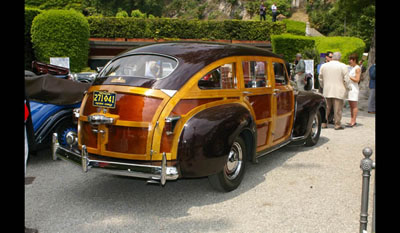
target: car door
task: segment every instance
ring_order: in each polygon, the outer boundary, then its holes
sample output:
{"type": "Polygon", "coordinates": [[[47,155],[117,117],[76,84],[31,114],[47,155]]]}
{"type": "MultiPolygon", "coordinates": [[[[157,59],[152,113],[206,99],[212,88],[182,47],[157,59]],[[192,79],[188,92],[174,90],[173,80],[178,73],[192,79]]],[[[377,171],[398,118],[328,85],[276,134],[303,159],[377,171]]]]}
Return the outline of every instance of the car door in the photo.
{"type": "Polygon", "coordinates": [[[273,96],[272,100],[273,104],[272,119],[273,117],[272,126],[272,146],[283,142],[289,139],[293,123],[294,111],[294,97],[293,88],[290,84],[286,68],[283,60],[276,58],[271,58],[270,69],[271,75],[273,78],[272,87],[273,85],[273,96]]]}
{"type": "Polygon", "coordinates": [[[269,63],[267,57],[250,56],[252,57],[243,57],[241,62],[243,82],[242,93],[244,102],[248,104],[249,108],[252,110],[252,114],[256,121],[257,133],[256,151],[258,152],[268,148],[271,144],[271,139],[273,115],[273,87],[271,74],[268,70],[269,63]]]}

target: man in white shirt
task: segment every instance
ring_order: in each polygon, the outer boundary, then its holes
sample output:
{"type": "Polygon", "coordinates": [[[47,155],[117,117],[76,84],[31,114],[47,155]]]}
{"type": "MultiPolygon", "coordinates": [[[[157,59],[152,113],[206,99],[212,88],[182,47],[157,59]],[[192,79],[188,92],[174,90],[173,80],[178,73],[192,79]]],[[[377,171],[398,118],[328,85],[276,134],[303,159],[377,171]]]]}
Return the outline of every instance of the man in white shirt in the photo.
{"type": "Polygon", "coordinates": [[[272,15],[272,22],[276,22],[277,12],[277,8],[275,3],[273,3],[272,7],[271,5],[272,15]]]}
{"type": "MultiPolygon", "coordinates": [[[[342,112],[344,101],[347,97],[348,92],[347,87],[349,83],[349,72],[347,66],[343,63],[339,61],[342,53],[338,52],[333,53],[332,61],[326,63],[321,66],[319,76],[319,80],[320,84],[323,89],[323,96],[327,99],[326,119],[328,119],[329,114],[333,107],[334,112],[335,130],[339,130],[344,129],[341,125],[342,112]]],[[[322,123],[322,128],[327,128],[326,123],[322,123]]]]}

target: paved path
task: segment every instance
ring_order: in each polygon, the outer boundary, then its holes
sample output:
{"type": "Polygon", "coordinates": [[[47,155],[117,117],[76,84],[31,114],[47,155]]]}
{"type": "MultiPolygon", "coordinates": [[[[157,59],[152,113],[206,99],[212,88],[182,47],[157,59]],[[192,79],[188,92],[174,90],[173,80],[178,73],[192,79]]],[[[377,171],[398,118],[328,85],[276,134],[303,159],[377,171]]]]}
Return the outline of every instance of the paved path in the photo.
{"type": "Polygon", "coordinates": [[[310,27],[309,18],[305,8],[304,7],[298,9],[294,12],[293,13],[289,19],[292,20],[304,22],[308,25],[306,25],[306,30],[305,35],[314,37],[317,36],[325,36],[319,32],[315,29],[310,27]]]}
{"type": "MultiPolygon", "coordinates": [[[[250,232],[308,233],[313,232],[333,233],[344,232],[358,232],[361,198],[361,170],[359,166],[362,155],[362,149],[367,146],[375,148],[375,116],[361,111],[358,118],[359,127],[337,131],[330,124],[328,129],[323,129],[320,140],[316,146],[310,148],[304,147],[285,147],[260,159],[258,164],[249,164],[240,188],[229,193],[217,193],[209,186],[207,178],[179,180],[175,182],[168,182],[164,188],[154,185],[146,185],[143,180],[115,176],[92,172],[84,174],[77,168],[63,161],[51,161],[49,151],[31,158],[27,171],[27,176],[36,177],[33,183],[25,186],[25,226],[38,229],[40,233],[69,232],[250,232]]],[[[350,122],[349,111],[345,109],[342,123],[350,122]]],[[[369,224],[371,223],[372,205],[372,191],[370,194],[369,224]]],[[[371,158],[375,160],[375,152],[371,158]]]]}

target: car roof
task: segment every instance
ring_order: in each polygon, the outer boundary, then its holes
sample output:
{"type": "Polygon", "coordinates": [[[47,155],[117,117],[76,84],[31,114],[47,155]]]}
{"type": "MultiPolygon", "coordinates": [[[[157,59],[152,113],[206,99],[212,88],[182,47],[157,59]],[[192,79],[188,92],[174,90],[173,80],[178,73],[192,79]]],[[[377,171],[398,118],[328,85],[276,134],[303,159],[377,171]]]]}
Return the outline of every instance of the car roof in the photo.
{"type": "Polygon", "coordinates": [[[172,74],[165,78],[152,82],[150,86],[145,86],[155,89],[165,89],[178,90],[196,73],[206,66],[213,62],[226,57],[237,56],[263,56],[281,58],[277,55],[267,50],[251,46],[246,46],[242,45],[208,42],[163,42],[142,46],[120,54],[112,60],[122,57],[139,54],[158,54],[173,57],[178,60],[179,64],[172,74]]]}
{"type": "Polygon", "coordinates": [[[222,58],[232,56],[264,56],[282,58],[277,55],[267,50],[252,46],[239,45],[235,44],[218,43],[210,42],[164,42],[162,43],[157,43],[136,48],[122,54],[120,55],[124,55],[140,53],[157,53],[172,56],[176,58],[181,59],[187,62],[195,63],[200,62],[204,62],[204,60],[210,60],[215,61],[222,58]]]}

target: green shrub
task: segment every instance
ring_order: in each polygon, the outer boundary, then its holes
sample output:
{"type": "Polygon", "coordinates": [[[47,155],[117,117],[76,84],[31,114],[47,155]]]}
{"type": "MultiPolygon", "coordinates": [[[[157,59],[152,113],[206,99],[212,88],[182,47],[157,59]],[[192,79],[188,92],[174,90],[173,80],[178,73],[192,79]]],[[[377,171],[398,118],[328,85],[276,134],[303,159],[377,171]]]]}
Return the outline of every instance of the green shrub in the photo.
{"type": "Polygon", "coordinates": [[[128,13],[124,10],[121,10],[117,12],[116,17],[119,18],[129,17],[128,13]]]}
{"type": "Polygon", "coordinates": [[[311,37],[301,36],[289,34],[283,34],[281,35],[273,35],[272,38],[271,42],[272,48],[274,53],[279,54],[283,54],[285,60],[290,62],[294,60],[296,54],[302,51],[306,48],[311,48],[315,47],[315,42],[313,38],[311,37]]]}
{"type": "Polygon", "coordinates": [[[57,9],[74,9],[78,11],[82,11],[82,6],[83,0],[25,0],[25,6],[28,6],[38,8],[42,10],[57,9]]]}
{"type": "Polygon", "coordinates": [[[91,37],[104,38],[153,38],[157,39],[162,38],[200,39],[214,39],[237,40],[256,40],[260,41],[271,40],[271,35],[276,34],[280,34],[286,32],[286,25],[282,22],[271,23],[271,22],[232,20],[217,21],[215,20],[194,20],[163,18],[150,18],[146,19],[136,18],[97,17],[96,17],[87,17],[90,27],[90,33],[91,37]]]}
{"type": "Polygon", "coordinates": [[[282,21],[286,24],[287,33],[298,35],[300,35],[304,36],[305,34],[306,27],[306,23],[304,22],[291,20],[287,19],[283,19],[282,21]]]}
{"type": "Polygon", "coordinates": [[[31,28],[33,19],[39,14],[41,13],[41,10],[33,8],[25,8],[25,13],[24,11],[25,16],[24,41],[24,49],[25,57],[24,55],[25,65],[25,69],[27,70],[31,70],[31,62],[36,59],[35,58],[32,46],[31,37],[31,28]]]}
{"type": "Polygon", "coordinates": [[[342,62],[347,64],[349,60],[349,55],[353,53],[357,53],[359,55],[359,59],[361,59],[363,53],[366,45],[365,44],[361,39],[354,37],[313,37],[316,43],[317,48],[320,53],[324,53],[328,51],[336,52],[338,51],[342,53],[341,62],[342,62]]]}
{"type": "Polygon", "coordinates": [[[132,10],[131,13],[131,17],[136,18],[144,18],[142,19],[146,18],[146,14],[141,12],[139,9],[135,9],[137,10],[132,10]]]}
{"type": "Polygon", "coordinates": [[[31,30],[33,47],[34,49],[36,58],[40,61],[49,63],[49,57],[70,57],[70,68],[72,72],[79,72],[82,68],[87,66],[89,47],[89,25],[85,17],[80,13],[74,10],[48,10],[36,16],[33,21],[31,30]]]}
{"type": "Polygon", "coordinates": [[[316,48],[319,53],[325,53],[328,51],[336,52],[339,51],[342,55],[341,62],[348,64],[348,56],[353,53],[357,53],[360,57],[360,60],[365,47],[365,43],[361,39],[353,37],[312,37],[300,36],[288,34],[283,34],[281,35],[274,35],[271,42],[274,53],[280,54],[284,54],[285,60],[289,61],[293,61],[295,57],[296,53],[303,51],[307,48],[310,49],[316,48]]]}

